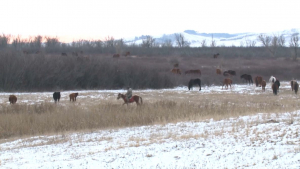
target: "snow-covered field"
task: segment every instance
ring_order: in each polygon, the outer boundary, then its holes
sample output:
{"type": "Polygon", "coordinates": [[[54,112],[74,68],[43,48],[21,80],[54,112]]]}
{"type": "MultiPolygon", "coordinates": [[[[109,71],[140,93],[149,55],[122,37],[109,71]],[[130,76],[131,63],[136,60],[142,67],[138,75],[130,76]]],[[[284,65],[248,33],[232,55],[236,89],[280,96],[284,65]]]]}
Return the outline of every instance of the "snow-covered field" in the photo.
{"type": "MultiPolygon", "coordinates": [[[[266,114],[258,112],[254,115],[248,116],[244,116],[218,121],[211,119],[204,121],[199,121],[181,122],[174,124],[135,127],[118,129],[100,130],[89,133],[85,132],[77,133],[67,133],[63,135],[40,136],[28,138],[22,138],[14,140],[0,140],[0,168],[248,168],[300,168],[300,137],[299,133],[300,125],[300,111],[280,113],[270,113],[266,114]]],[[[270,89],[263,93],[257,87],[257,90],[252,90],[253,86],[241,85],[235,85],[231,90],[221,90],[220,86],[203,87],[201,94],[217,92],[229,92],[253,94],[268,94],[272,96],[270,89]]],[[[192,91],[187,91],[185,86],[174,89],[168,89],[156,91],[162,93],[171,91],[179,93],[190,92],[190,94],[199,94],[196,90],[192,91]]],[[[116,100],[116,94],[125,90],[117,90],[115,91],[104,91],[105,96],[109,96],[114,99],[117,104],[122,102],[116,100]]],[[[154,92],[151,90],[144,90],[135,92],[142,94],[154,92]]],[[[34,103],[29,98],[25,103],[21,99],[19,104],[34,103]]],[[[282,89],[288,89],[288,82],[282,84],[282,89]]],[[[103,93],[97,90],[97,99],[103,93]]],[[[51,101],[51,93],[46,93],[49,97],[49,101],[51,101]]],[[[10,93],[2,93],[1,98],[5,95],[10,93]]]]}

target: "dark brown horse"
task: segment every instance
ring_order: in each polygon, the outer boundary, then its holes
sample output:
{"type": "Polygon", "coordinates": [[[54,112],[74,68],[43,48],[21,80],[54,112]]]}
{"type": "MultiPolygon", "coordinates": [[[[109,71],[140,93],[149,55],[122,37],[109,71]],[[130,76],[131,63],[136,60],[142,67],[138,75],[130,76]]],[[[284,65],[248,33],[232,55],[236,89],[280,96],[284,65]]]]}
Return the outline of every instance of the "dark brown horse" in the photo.
{"type": "Polygon", "coordinates": [[[248,81],[249,86],[251,82],[253,85],[252,76],[247,74],[243,74],[242,76],[241,74],[241,78],[245,80],[247,84],[248,81]]]}
{"type": "Polygon", "coordinates": [[[264,79],[261,84],[262,86],[262,91],[265,91],[266,83],[266,81],[264,79]]]}
{"type": "Polygon", "coordinates": [[[175,62],[174,67],[179,67],[179,65],[180,64],[176,63],[175,62]]]}
{"type": "Polygon", "coordinates": [[[71,93],[69,96],[71,102],[72,99],[73,102],[76,101],[76,97],[78,96],[78,93],[71,93]]]}
{"type": "Polygon", "coordinates": [[[124,56],[130,56],[130,52],[128,51],[127,51],[124,56]]]}
{"type": "Polygon", "coordinates": [[[133,103],[134,101],[137,105],[138,106],[142,104],[142,102],[143,104],[142,97],[136,95],[132,96],[129,100],[129,102],[127,102],[126,96],[123,94],[119,93],[117,99],[118,99],[122,98],[124,101],[123,105],[126,104],[128,105],[128,103],[133,103]]]}
{"type": "Polygon", "coordinates": [[[256,87],[261,87],[262,79],[262,77],[261,76],[257,76],[256,75],[255,80],[256,87]]]}
{"type": "Polygon", "coordinates": [[[61,53],[61,56],[67,56],[67,53],[63,53],[65,52],[61,53]]]}
{"type": "Polygon", "coordinates": [[[273,83],[272,86],[273,94],[276,95],[277,95],[278,89],[279,88],[277,83],[273,83]]]}
{"type": "Polygon", "coordinates": [[[225,86],[225,88],[228,89],[228,85],[229,85],[231,89],[232,80],[228,78],[225,78],[223,82],[222,89],[223,89],[224,84],[225,86]]]}
{"type": "Polygon", "coordinates": [[[299,85],[296,81],[292,84],[294,85],[293,89],[294,87],[295,94],[297,94],[299,87],[299,85]]]}
{"type": "Polygon", "coordinates": [[[180,69],[176,68],[173,68],[171,71],[172,73],[177,74],[181,74],[181,73],[180,69]]]}
{"type": "MultiPolygon", "coordinates": [[[[290,82],[292,91],[294,91],[294,83],[297,81],[293,80],[291,81],[290,82]]],[[[275,82],[275,81],[274,80],[274,82],[275,82]]]]}
{"type": "Polygon", "coordinates": [[[235,76],[236,74],[236,72],[232,70],[226,70],[228,71],[224,71],[223,74],[223,75],[227,77],[228,76],[235,76]]]}
{"type": "Polygon", "coordinates": [[[214,53],[213,58],[219,58],[217,57],[221,54],[218,53],[216,54],[215,55],[214,53]]]}
{"type": "Polygon", "coordinates": [[[114,53],[113,58],[120,58],[120,54],[115,54],[114,53]]]}
{"type": "Polygon", "coordinates": [[[194,69],[196,70],[191,70],[185,71],[185,74],[196,74],[201,75],[201,71],[198,69],[194,69]]]}
{"type": "Polygon", "coordinates": [[[14,95],[9,95],[9,100],[10,104],[15,104],[17,101],[17,97],[14,95]]]}

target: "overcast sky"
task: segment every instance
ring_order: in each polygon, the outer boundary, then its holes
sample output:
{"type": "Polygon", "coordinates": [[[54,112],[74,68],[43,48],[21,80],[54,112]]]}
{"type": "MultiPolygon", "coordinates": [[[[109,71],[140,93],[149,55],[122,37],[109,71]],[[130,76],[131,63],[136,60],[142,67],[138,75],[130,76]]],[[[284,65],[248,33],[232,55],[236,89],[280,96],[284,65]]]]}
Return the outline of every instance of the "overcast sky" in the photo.
{"type": "Polygon", "coordinates": [[[39,35],[57,36],[61,39],[69,39],[69,40],[81,38],[86,39],[97,39],[112,36],[116,38],[124,38],[142,35],[154,35],[179,32],[190,29],[206,33],[229,33],[252,32],[262,32],[277,31],[294,28],[300,28],[300,1],[294,0],[215,0],[187,0],[183,1],[169,0],[85,0],[81,1],[71,0],[0,0],[1,4],[0,9],[0,33],[16,35],[21,35],[21,37],[39,35]]]}

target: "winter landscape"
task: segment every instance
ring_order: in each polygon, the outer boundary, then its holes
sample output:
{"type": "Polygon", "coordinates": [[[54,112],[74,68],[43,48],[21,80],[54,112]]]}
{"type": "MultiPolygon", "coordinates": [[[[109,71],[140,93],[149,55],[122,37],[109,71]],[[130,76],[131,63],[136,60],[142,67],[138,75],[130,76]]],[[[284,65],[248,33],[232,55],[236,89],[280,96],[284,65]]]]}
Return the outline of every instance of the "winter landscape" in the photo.
{"type": "MultiPolygon", "coordinates": [[[[221,103],[236,106],[227,117],[198,118],[174,122],[132,127],[125,127],[111,128],[89,131],[67,132],[18,138],[2,139],[0,146],[0,168],[300,168],[300,161],[299,110],[294,110],[299,107],[299,96],[294,94],[290,88],[289,82],[282,82],[279,94],[274,96],[268,83],[265,93],[253,85],[234,85],[226,91],[220,86],[203,86],[200,92],[196,86],[192,91],[188,91],[186,86],[178,87],[173,89],[153,90],[137,90],[133,92],[143,97],[144,106],[155,106],[155,103],[164,100],[190,103],[195,106],[206,106],[204,101],[211,98],[216,107],[221,103]],[[269,106],[278,106],[274,111],[262,110],[245,115],[238,108],[241,104],[250,108],[257,104],[267,105],[265,109],[269,106]],[[256,104],[255,100],[259,97],[264,98],[256,104]],[[225,97],[241,98],[240,102],[236,100],[225,97]],[[294,100],[294,103],[285,103],[288,99],[294,100]],[[244,96],[248,101],[244,103],[244,96]],[[284,109],[288,106],[292,109],[284,109]],[[157,99],[157,95],[162,96],[157,99]],[[238,109],[236,114],[234,109],[238,109]]],[[[122,109],[128,109],[133,110],[138,109],[135,104],[122,106],[122,101],[116,99],[118,93],[125,93],[125,90],[98,90],[96,91],[78,91],[80,94],[76,103],[69,103],[67,95],[75,91],[64,92],[62,99],[58,106],[65,106],[69,104],[83,107],[87,104],[89,99],[95,100],[96,104],[105,104],[110,103],[118,105],[122,109]]],[[[50,91],[42,93],[17,93],[19,100],[18,104],[42,104],[46,102],[53,103],[50,91]]],[[[1,102],[8,104],[7,97],[10,93],[1,93],[1,102]]]]}

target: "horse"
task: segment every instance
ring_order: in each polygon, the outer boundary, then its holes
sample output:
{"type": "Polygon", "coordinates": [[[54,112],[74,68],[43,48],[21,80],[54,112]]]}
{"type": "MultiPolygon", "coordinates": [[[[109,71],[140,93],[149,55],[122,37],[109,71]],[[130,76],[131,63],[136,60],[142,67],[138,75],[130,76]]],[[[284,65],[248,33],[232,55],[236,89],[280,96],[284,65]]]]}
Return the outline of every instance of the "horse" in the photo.
{"type": "Polygon", "coordinates": [[[179,64],[177,63],[172,66],[176,67],[179,67],[179,64]]]}
{"type": "Polygon", "coordinates": [[[277,95],[278,88],[278,84],[277,83],[273,83],[272,86],[273,94],[276,95],[277,95]]]}
{"type": "Polygon", "coordinates": [[[200,89],[199,87],[199,91],[201,91],[201,81],[198,77],[197,79],[191,79],[188,84],[188,88],[189,90],[194,87],[192,86],[194,85],[199,85],[200,89]]]}
{"type": "Polygon", "coordinates": [[[261,83],[262,87],[262,91],[265,91],[266,83],[266,81],[264,79],[261,83]]]}
{"type": "Polygon", "coordinates": [[[277,78],[276,81],[273,83],[277,85],[277,91],[279,91],[280,82],[277,78]]]}
{"type": "Polygon", "coordinates": [[[56,104],[57,100],[59,103],[60,97],[61,97],[60,92],[54,92],[53,94],[53,98],[56,104]]]}
{"type": "Polygon", "coordinates": [[[72,99],[73,102],[76,101],[76,97],[78,96],[78,93],[71,93],[69,96],[71,102],[72,99]]]}
{"type": "Polygon", "coordinates": [[[221,54],[217,53],[213,55],[213,58],[219,58],[217,57],[221,54]]]}
{"type": "Polygon", "coordinates": [[[132,96],[129,100],[129,102],[127,102],[126,95],[119,93],[117,99],[118,101],[121,97],[124,101],[123,105],[126,104],[127,104],[128,107],[128,103],[133,103],[134,101],[137,105],[138,106],[142,104],[143,103],[142,99],[143,98],[137,95],[132,96]],[[140,101],[142,102],[139,102],[140,101]]]}
{"type": "Polygon", "coordinates": [[[223,82],[222,88],[223,90],[223,86],[226,85],[227,90],[228,89],[228,85],[229,85],[231,89],[232,80],[228,78],[225,78],[223,82]]]}
{"type": "Polygon", "coordinates": [[[245,80],[247,81],[245,82],[248,82],[250,86],[250,81],[253,85],[252,76],[247,74],[243,74],[242,76],[241,74],[241,78],[245,80]]]}
{"type": "Polygon", "coordinates": [[[216,69],[216,73],[221,75],[222,73],[220,69],[216,69]]]}
{"type": "Polygon", "coordinates": [[[191,70],[185,71],[185,74],[197,74],[201,75],[201,71],[198,69],[194,69],[196,70],[191,70]]]}
{"type": "Polygon", "coordinates": [[[177,74],[181,74],[181,73],[180,69],[176,68],[173,68],[171,71],[172,73],[177,74]]]}
{"type": "Polygon", "coordinates": [[[232,70],[226,70],[228,71],[224,71],[223,74],[225,76],[235,76],[236,74],[236,72],[232,70]]]}
{"type": "Polygon", "coordinates": [[[255,79],[256,87],[261,87],[262,79],[262,77],[260,76],[256,76],[255,79]]]}
{"type": "Polygon", "coordinates": [[[120,54],[115,54],[114,53],[113,58],[120,58],[120,54]]]}
{"type": "Polygon", "coordinates": [[[128,51],[127,51],[124,56],[130,56],[130,52],[128,51]]]}
{"type": "Polygon", "coordinates": [[[276,80],[277,79],[273,76],[270,76],[269,82],[272,83],[270,82],[274,83],[276,80]]]}
{"type": "Polygon", "coordinates": [[[294,80],[293,86],[295,93],[296,95],[297,93],[299,88],[299,84],[295,81],[294,80]]]}
{"type": "Polygon", "coordinates": [[[297,81],[293,80],[291,81],[290,81],[292,92],[294,89],[294,83],[297,81]]]}
{"type": "Polygon", "coordinates": [[[61,53],[61,56],[67,56],[67,53],[63,53],[65,52],[61,53]]]}
{"type": "Polygon", "coordinates": [[[10,104],[15,104],[17,101],[17,97],[14,95],[9,95],[9,100],[10,104]]]}

